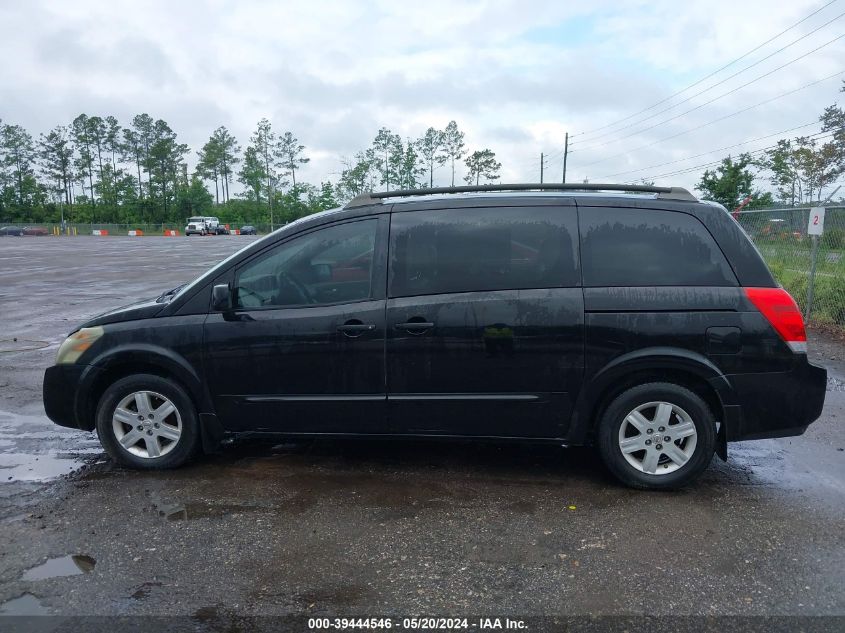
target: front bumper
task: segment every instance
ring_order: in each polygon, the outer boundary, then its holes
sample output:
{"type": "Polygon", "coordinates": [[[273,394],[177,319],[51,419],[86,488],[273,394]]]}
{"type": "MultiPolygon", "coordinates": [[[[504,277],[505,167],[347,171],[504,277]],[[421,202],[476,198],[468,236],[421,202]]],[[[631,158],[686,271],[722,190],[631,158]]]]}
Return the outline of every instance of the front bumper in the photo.
{"type": "Polygon", "coordinates": [[[55,423],[61,426],[90,430],[92,426],[92,420],[86,420],[83,383],[86,376],[91,373],[92,368],[86,365],[70,364],[50,366],[45,372],[43,384],[43,402],[48,417],[55,423]]]}
{"type": "Polygon", "coordinates": [[[727,429],[727,441],[734,441],[795,436],[803,434],[809,425],[820,416],[824,405],[827,382],[827,370],[805,361],[798,363],[793,371],[770,373],[738,374],[726,376],[735,389],[742,414],[727,429]]]}

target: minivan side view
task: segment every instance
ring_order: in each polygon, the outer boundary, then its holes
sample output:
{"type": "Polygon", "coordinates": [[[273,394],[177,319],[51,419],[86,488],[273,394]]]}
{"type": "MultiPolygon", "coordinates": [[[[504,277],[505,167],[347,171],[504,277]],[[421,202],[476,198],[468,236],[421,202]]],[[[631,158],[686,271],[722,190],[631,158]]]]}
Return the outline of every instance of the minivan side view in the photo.
{"type": "Polygon", "coordinates": [[[807,361],[804,322],[792,297],[776,283],[752,242],[723,206],[698,200],[684,189],[626,185],[557,185],[515,184],[362,194],[341,208],[300,219],[252,243],[190,283],[150,300],[103,314],[83,324],[65,340],[43,381],[46,414],[57,424],[96,432],[112,459],[129,467],[152,469],[180,466],[199,451],[214,452],[225,437],[242,433],[296,436],[370,436],[490,439],[595,446],[610,471],[629,487],[671,489],[690,483],[707,468],[714,453],[727,460],[727,442],[798,435],[822,414],[827,372],[807,361]]]}

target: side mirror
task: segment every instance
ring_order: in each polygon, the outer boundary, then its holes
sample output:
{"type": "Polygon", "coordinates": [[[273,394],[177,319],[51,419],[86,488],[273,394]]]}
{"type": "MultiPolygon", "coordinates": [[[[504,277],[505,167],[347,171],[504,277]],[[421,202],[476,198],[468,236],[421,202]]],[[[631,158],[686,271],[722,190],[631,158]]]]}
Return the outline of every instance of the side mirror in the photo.
{"type": "Polygon", "coordinates": [[[227,284],[214,285],[212,291],[212,310],[217,311],[226,311],[232,309],[232,295],[230,286],[227,284]]]}

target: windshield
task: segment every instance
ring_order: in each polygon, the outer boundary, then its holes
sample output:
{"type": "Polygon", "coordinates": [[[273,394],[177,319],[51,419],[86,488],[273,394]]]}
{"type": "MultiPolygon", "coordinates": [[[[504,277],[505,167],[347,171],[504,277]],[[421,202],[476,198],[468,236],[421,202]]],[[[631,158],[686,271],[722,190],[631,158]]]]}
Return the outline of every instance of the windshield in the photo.
{"type": "Polygon", "coordinates": [[[200,223],[205,221],[205,218],[201,217],[193,217],[188,219],[188,223],[200,223]]]}

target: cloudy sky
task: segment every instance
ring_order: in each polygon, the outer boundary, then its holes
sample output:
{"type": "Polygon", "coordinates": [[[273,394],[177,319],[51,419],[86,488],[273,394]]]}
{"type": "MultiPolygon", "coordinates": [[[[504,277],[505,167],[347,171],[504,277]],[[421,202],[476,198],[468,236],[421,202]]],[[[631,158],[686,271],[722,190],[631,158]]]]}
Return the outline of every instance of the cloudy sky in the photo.
{"type": "MultiPolygon", "coordinates": [[[[0,119],[22,125],[36,135],[81,113],[117,116],[124,123],[140,111],[166,120],[195,151],[218,125],[226,125],[245,145],[259,118],[268,117],[277,131],[292,130],[307,147],[312,160],[300,176],[312,182],[337,178],[344,158],[369,145],[379,127],[386,126],[403,137],[416,138],[429,126],[442,127],[453,118],[466,133],[468,149],[493,148],[503,165],[502,181],[538,181],[540,151],[548,155],[547,179],[560,179],[564,133],[571,133],[568,180],[627,181],[642,178],[692,187],[702,170],[676,173],[734,153],[766,147],[781,137],[818,132],[816,121],[825,106],[845,99],[838,91],[845,74],[845,1],[813,0],[731,0],[571,1],[485,0],[471,2],[428,0],[424,2],[329,0],[254,2],[245,0],[187,1],[20,0],[0,3],[0,119]],[[741,60],[677,96],[672,96],[820,9],[814,15],[741,60]]],[[[434,174],[439,184],[448,184],[447,168],[434,174]]]]}

